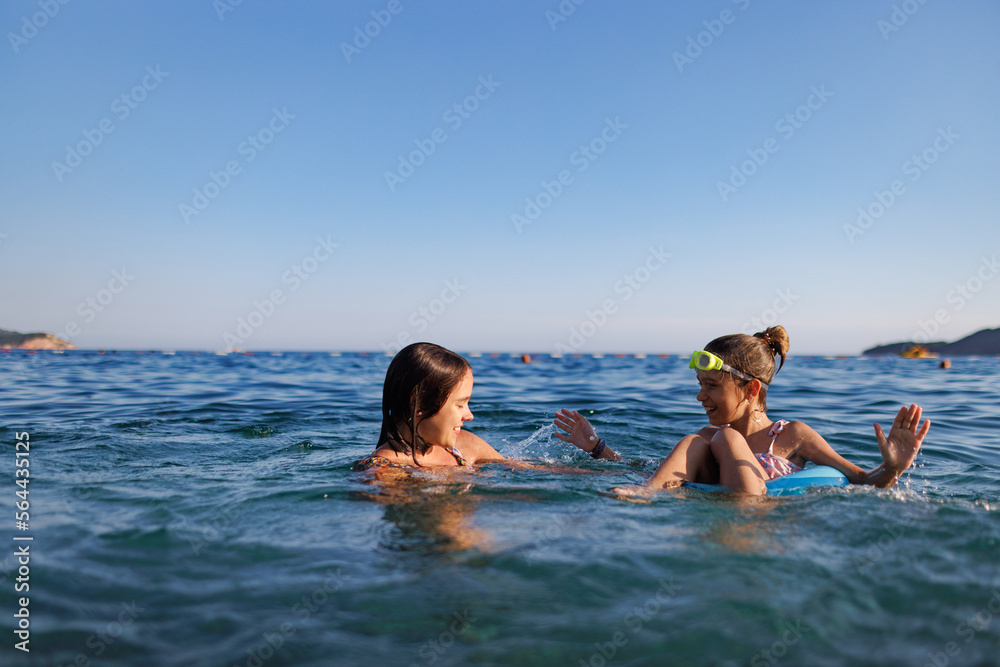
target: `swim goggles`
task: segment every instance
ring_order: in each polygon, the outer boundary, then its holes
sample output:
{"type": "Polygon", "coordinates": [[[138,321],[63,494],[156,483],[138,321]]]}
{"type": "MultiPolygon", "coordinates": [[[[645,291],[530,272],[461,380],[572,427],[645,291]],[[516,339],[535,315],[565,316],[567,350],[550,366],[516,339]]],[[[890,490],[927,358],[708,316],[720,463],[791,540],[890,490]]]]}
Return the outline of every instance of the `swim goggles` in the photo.
{"type": "Polygon", "coordinates": [[[748,381],[756,379],[765,387],[770,386],[758,378],[747,375],[724,363],[721,358],[714,354],[703,350],[693,352],[689,365],[689,368],[706,371],[721,370],[748,381]]]}

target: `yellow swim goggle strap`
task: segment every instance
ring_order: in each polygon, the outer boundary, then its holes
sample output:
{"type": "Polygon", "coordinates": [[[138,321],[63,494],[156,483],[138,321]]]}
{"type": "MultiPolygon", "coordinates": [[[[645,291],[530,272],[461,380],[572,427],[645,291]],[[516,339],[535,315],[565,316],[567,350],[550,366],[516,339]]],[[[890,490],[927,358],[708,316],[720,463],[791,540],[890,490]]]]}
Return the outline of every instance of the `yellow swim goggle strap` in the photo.
{"type": "Polygon", "coordinates": [[[745,374],[723,362],[721,358],[714,354],[703,350],[693,352],[689,365],[689,368],[706,371],[721,370],[748,381],[756,379],[765,387],[770,386],[758,378],[745,374]]]}

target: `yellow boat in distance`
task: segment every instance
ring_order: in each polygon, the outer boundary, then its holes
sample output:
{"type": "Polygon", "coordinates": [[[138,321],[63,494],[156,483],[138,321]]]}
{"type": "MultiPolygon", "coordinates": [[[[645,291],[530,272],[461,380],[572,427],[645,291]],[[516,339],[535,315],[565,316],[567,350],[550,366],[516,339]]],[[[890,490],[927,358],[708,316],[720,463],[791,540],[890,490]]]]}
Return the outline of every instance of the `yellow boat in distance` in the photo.
{"type": "Polygon", "coordinates": [[[941,357],[938,353],[930,352],[926,347],[915,344],[899,353],[901,357],[909,359],[933,359],[941,357]]]}

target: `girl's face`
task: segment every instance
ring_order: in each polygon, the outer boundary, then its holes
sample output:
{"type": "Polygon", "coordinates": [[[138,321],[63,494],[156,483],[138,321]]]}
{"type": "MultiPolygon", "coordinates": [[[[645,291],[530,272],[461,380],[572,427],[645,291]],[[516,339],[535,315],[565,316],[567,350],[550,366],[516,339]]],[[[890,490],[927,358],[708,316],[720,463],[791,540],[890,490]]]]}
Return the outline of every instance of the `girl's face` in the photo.
{"type": "Polygon", "coordinates": [[[736,384],[731,375],[722,371],[707,371],[697,370],[697,376],[700,387],[697,398],[704,408],[711,425],[716,426],[732,423],[741,415],[740,407],[745,401],[744,393],[736,384]]]}
{"type": "Polygon", "coordinates": [[[459,433],[464,422],[472,420],[473,416],[469,407],[473,384],[473,376],[470,368],[452,391],[438,412],[420,422],[417,428],[420,437],[428,443],[443,446],[455,446],[459,433]]]}

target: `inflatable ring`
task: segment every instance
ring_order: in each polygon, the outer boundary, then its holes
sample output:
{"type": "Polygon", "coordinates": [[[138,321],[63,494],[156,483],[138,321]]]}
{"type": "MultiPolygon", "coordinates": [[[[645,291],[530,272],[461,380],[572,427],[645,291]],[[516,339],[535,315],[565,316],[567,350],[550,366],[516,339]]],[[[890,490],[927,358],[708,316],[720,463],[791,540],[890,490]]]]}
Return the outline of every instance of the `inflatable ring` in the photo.
{"type": "MultiPolygon", "coordinates": [[[[816,487],[832,487],[845,486],[850,484],[849,480],[839,471],[829,466],[815,466],[804,470],[777,478],[766,482],[769,496],[798,495],[816,487]]],[[[682,486],[707,491],[730,491],[727,486],[686,482],[682,486]]]]}

